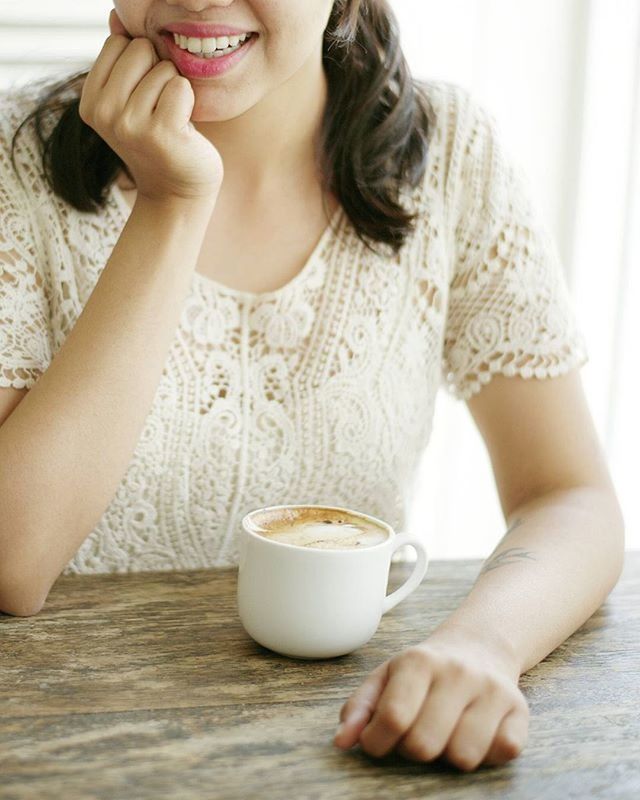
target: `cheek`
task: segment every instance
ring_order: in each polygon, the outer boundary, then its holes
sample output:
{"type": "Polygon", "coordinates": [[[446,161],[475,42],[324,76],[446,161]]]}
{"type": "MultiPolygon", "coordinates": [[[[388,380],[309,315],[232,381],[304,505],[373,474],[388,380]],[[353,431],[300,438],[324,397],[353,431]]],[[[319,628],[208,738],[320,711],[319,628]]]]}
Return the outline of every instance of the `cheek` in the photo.
{"type": "MultiPolygon", "coordinates": [[[[122,23],[131,37],[147,37],[151,38],[152,34],[145,28],[145,21],[147,21],[147,12],[149,4],[149,0],[144,0],[144,2],[137,2],[134,0],[113,0],[113,5],[122,23]]],[[[151,19],[149,16],[149,24],[152,24],[151,19]]]]}
{"type": "Polygon", "coordinates": [[[316,52],[317,44],[315,37],[311,36],[308,30],[298,30],[291,29],[271,42],[266,42],[265,53],[265,58],[270,69],[280,74],[289,76],[303,65],[316,52]]]}

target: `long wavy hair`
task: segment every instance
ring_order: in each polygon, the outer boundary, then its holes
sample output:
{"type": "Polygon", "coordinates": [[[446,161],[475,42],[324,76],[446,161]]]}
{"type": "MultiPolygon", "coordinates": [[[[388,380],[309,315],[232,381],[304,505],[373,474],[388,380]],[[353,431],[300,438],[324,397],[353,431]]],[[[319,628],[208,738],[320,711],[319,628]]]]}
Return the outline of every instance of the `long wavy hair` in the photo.
{"type": "MultiPolygon", "coordinates": [[[[426,172],[429,127],[428,102],[424,84],[412,77],[401,48],[399,26],[388,0],[335,0],[323,38],[323,62],[328,84],[328,97],[320,132],[318,157],[325,191],[334,192],[364,245],[375,251],[367,240],[388,244],[396,254],[414,228],[416,215],[402,205],[400,193],[403,188],[417,186],[426,172]]],[[[91,127],[80,118],[78,110],[86,70],[43,85],[35,106],[13,134],[11,156],[15,168],[14,151],[19,130],[33,117],[42,159],[42,173],[55,194],[80,211],[92,212],[104,207],[107,193],[121,170],[134,182],[126,164],[91,127]],[[52,118],[54,126],[45,134],[45,123],[52,118]]]]}

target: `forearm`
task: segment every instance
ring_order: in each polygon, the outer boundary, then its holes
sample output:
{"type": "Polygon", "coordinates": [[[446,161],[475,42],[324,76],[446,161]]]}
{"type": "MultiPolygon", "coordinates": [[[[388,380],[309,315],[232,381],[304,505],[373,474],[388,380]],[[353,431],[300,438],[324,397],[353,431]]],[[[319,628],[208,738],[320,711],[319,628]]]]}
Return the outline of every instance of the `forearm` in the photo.
{"type": "Polygon", "coordinates": [[[483,565],[474,587],[456,611],[433,632],[461,632],[494,646],[515,662],[521,675],[541,661],[582,625],[602,604],[617,582],[624,560],[624,526],[617,500],[612,492],[585,486],[551,492],[521,505],[508,516],[508,531],[483,565]]]}
{"type": "Polygon", "coordinates": [[[0,607],[5,613],[26,614],[37,613],[58,575],[97,523],[115,493],[129,463],[155,395],[214,204],[210,202],[155,202],[143,198],[138,200],[81,314],[51,364],[0,429],[0,607]]]}

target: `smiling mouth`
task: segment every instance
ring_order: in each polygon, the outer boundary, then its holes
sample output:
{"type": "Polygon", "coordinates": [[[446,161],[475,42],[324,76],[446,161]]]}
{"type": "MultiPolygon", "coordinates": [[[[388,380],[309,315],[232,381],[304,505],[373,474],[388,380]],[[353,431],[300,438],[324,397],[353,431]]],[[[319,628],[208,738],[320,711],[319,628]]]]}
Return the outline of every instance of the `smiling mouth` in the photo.
{"type": "Polygon", "coordinates": [[[196,57],[203,58],[218,58],[236,51],[258,35],[254,32],[249,32],[239,35],[211,37],[191,37],[165,30],[162,35],[182,51],[196,57]]]}
{"type": "Polygon", "coordinates": [[[211,42],[220,39],[241,39],[240,44],[258,36],[257,31],[247,31],[246,33],[223,36],[188,36],[183,33],[175,33],[172,31],[164,31],[159,34],[164,38],[170,39],[175,42],[177,37],[183,40],[196,39],[200,42],[205,41],[211,42]]]}

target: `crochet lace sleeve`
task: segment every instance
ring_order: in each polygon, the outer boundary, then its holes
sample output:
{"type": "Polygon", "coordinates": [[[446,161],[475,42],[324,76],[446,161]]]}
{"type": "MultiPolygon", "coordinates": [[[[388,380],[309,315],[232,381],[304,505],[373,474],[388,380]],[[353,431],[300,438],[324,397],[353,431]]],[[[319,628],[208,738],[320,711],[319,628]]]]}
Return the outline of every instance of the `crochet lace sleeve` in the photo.
{"type": "Polygon", "coordinates": [[[5,134],[7,120],[3,119],[0,128],[0,387],[31,388],[48,366],[51,360],[50,315],[43,262],[37,246],[31,210],[26,192],[16,173],[10,158],[10,141],[5,134]]]}
{"type": "Polygon", "coordinates": [[[504,146],[494,116],[467,94],[467,105],[461,112],[465,134],[452,151],[459,163],[452,172],[456,185],[451,215],[452,257],[447,314],[443,346],[442,382],[448,393],[457,399],[467,400],[489,382],[494,374],[542,378],[560,375],[589,361],[585,339],[578,327],[557,247],[534,205],[526,175],[504,146]]]}

